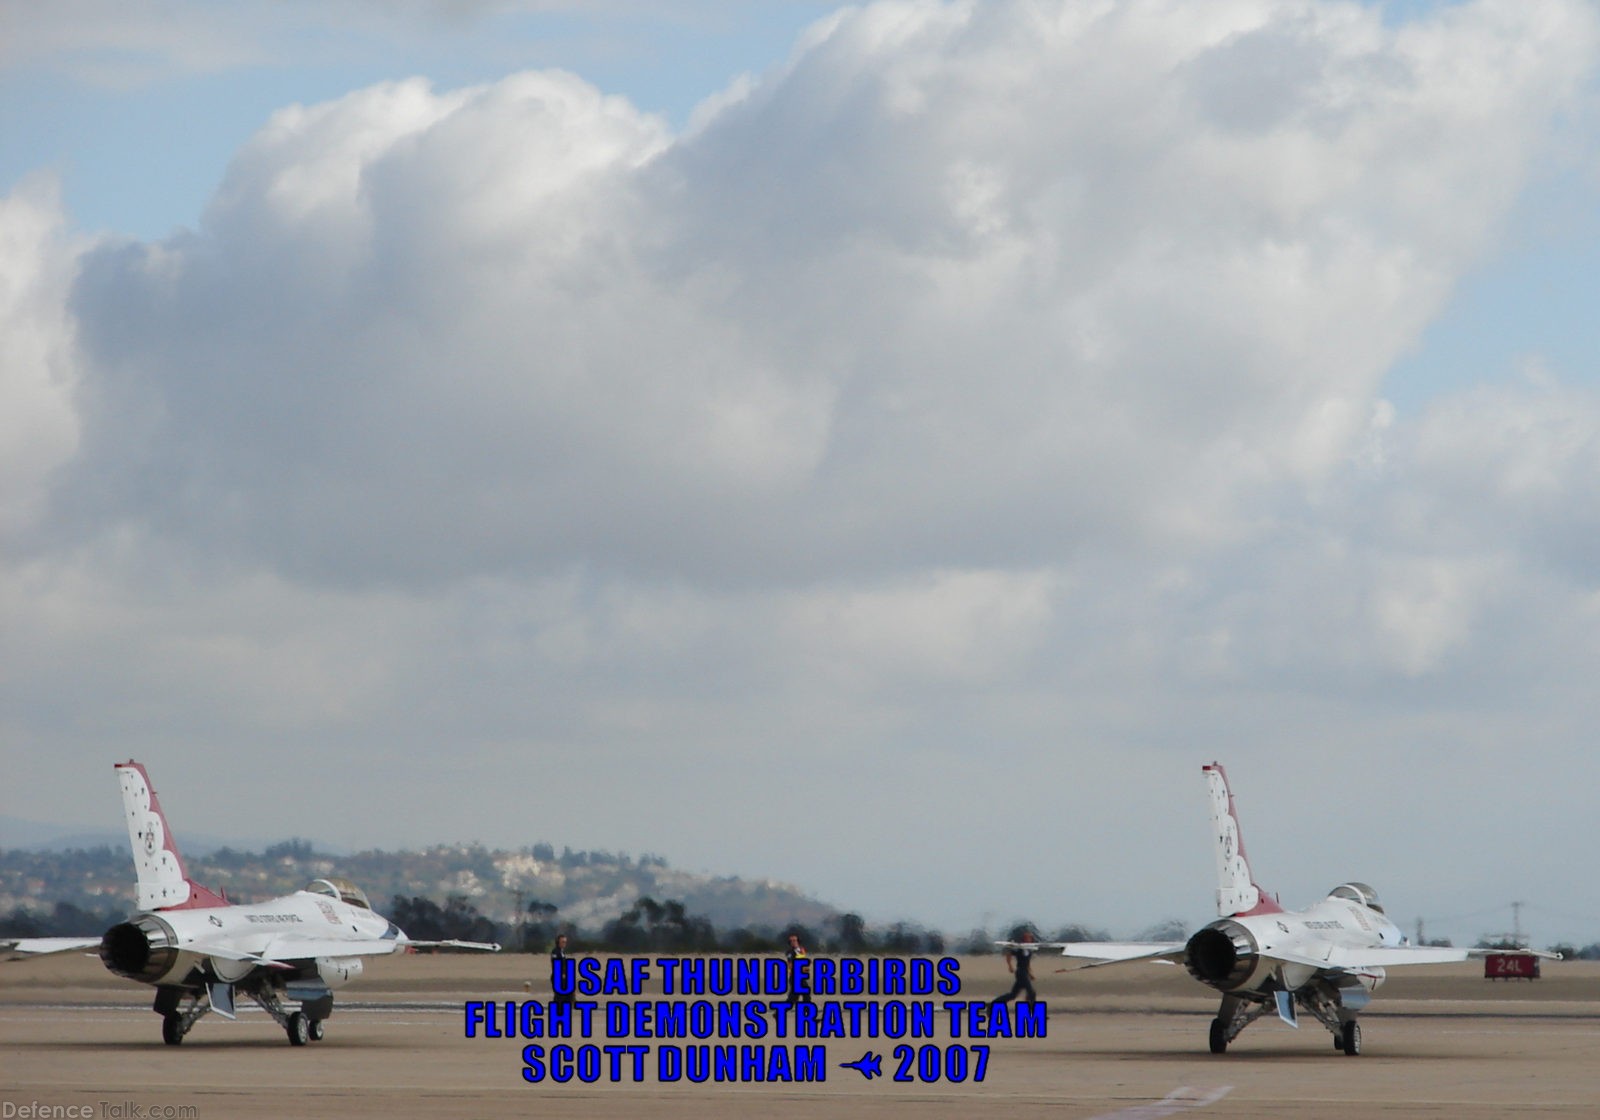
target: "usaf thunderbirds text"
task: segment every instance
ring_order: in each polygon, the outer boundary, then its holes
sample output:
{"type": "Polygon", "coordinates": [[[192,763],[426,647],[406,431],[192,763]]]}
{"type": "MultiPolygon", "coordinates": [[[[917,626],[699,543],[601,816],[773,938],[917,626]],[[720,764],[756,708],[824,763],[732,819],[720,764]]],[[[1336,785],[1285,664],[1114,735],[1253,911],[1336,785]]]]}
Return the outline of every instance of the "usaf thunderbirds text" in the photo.
{"type": "MultiPolygon", "coordinates": [[[[585,958],[563,962],[553,979],[556,1001],[468,1001],[463,1005],[466,1038],[535,1040],[522,1047],[522,1077],[528,1082],[644,1081],[648,1072],[661,1083],[826,1081],[830,1064],[826,1041],[930,1040],[943,1035],[954,1041],[895,1045],[884,1080],[921,1083],[984,1081],[991,1049],[979,1039],[1047,1036],[1047,1006],[1042,1003],[1007,1005],[960,999],[959,963],[954,959],[815,959],[798,962],[798,982],[817,1002],[791,1001],[791,965],[771,958],[663,958],[654,959],[585,958]],[[664,999],[641,999],[646,985],[658,978],[664,999]]],[[[871,1078],[879,1063],[870,1050],[861,1058],[853,1044],[842,1065],[871,1078]]]]}

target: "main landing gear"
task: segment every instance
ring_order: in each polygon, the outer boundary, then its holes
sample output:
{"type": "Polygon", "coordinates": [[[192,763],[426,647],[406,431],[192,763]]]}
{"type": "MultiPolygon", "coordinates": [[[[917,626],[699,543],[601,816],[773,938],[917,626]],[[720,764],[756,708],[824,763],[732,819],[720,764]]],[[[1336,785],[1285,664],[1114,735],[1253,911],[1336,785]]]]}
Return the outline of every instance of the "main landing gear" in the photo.
{"type": "MultiPolygon", "coordinates": [[[[291,1046],[303,1046],[310,1042],[321,1042],[325,1036],[324,1020],[332,1009],[332,994],[302,1004],[302,1010],[287,1012],[276,989],[251,989],[246,993],[270,1015],[283,1029],[291,1046]]],[[[158,987],[153,1009],[162,1015],[162,1038],[166,1045],[179,1046],[198,1020],[214,1010],[206,991],[193,992],[176,986],[158,987]]]]}
{"type": "Polygon", "coordinates": [[[302,1005],[324,1013],[314,1017],[312,1012],[303,1009],[291,1013],[286,1012],[277,992],[273,989],[251,990],[250,995],[284,1030],[291,1046],[303,1046],[310,1042],[321,1042],[325,1036],[324,1018],[327,1011],[331,1011],[331,995],[325,997],[326,1006],[322,1006],[324,999],[302,1005]]]}
{"type": "MultiPolygon", "coordinates": [[[[1296,993],[1296,1003],[1320,1021],[1333,1034],[1333,1049],[1349,1056],[1359,1055],[1361,1048],[1361,1026],[1347,1008],[1341,1010],[1336,998],[1314,990],[1303,989],[1296,993]]],[[[1269,1005],[1265,1003],[1253,1003],[1228,994],[1223,999],[1218,1015],[1210,1023],[1208,1040],[1210,1053],[1222,1054],[1245,1027],[1265,1013],[1269,1005]]]]}
{"type": "Polygon", "coordinates": [[[178,1046],[197,1021],[212,1010],[209,1000],[204,993],[193,993],[177,987],[158,987],[152,1010],[162,1014],[162,1035],[164,1044],[178,1046]]]}
{"type": "Polygon", "coordinates": [[[1333,1037],[1333,1048],[1351,1057],[1360,1054],[1361,1030],[1353,1012],[1342,1000],[1338,991],[1315,986],[1302,989],[1296,993],[1297,1003],[1308,1011],[1329,1030],[1333,1037]]]}
{"type": "Polygon", "coordinates": [[[285,1028],[291,1046],[302,1046],[310,1042],[319,1042],[323,1040],[325,1032],[324,1021],[320,1019],[314,1019],[303,1012],[296,1011],[288,1016],[285,1028]]]}
{"type": "Polygon", "coordinates": [[[1347,1056],[1355,1056],[1360,1053],[1361,1033],[1359,1023],[1351,1018],[1343,1023],[1339,1033],[1335,1039],[1335,1048],[1342,1050],[1347,1056]]]}
{"type": "Polygon", "coordinates": [[[1210,1052],[1214,1054],[1225,1054],[1228,1045],[1249,1025],[1265,1013],[1268,1005],[1264,1003],[1253,1003],[1231,995],[1224,995],[1218,1015],[1210,1024],[1209,1041],[1210,1052]]]}

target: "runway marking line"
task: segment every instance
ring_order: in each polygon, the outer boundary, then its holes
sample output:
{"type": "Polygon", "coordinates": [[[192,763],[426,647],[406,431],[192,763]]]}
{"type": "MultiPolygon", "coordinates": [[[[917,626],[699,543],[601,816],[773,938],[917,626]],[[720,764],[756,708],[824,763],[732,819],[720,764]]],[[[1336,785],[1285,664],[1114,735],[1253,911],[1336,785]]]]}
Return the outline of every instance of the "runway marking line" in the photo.
{"type": "Polygon", "coordinates": [[[1183,1085],[1159,1101],[1099,1115],[1090,1120],[1160,1120],[1180,1112],[1207,1106],[1221,1099],[1231,1091],[1232,1085],[1198,1089],[1183,1085]]]}

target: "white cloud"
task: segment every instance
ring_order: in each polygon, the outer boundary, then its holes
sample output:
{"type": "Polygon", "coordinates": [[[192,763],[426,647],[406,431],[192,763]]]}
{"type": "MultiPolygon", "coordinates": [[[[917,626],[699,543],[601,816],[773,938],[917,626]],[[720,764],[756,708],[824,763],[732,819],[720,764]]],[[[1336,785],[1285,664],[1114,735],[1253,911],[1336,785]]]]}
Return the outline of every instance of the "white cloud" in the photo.
{"type": "Polygon", "coordinates": [[[1474,601],[1492,586],[1496,571],[1481,564],[1435,560],[1395,564],[1375,592],[1374,612],[1384,647],[1390,651],[1384,660],[1413,675],[1437,668],[1442,657],[1463,644],[1471,634],[1474,601]]]}
{"type": "MultiPolygon", "coordinates": [[[[651,58],[662,45],[688,32],[728,36],[761,24],[763,13],[721,0],[439,0],[356,0],[333,4],[303,0],[259,0],[223,5],[200,0],[149,0],[133,5],[110,0],[61,0],[43,5],[26,0],[0,0],[0,21],[8,32],[0,42],[0,71],[58,73],[72,82],[113,92],[131,91],[191,76],[301,66],[357,65],[366,69],[438,50],[439,65],[487,64],[500,71],[548,53],[552,39],[592,61],[651,58]]],[[[823,9],[822,0],[788,0],[787,7],[823,9]]]]}
{"type": "Polygon", "coordinates": [[[1051,620],[1052,579],[1035,573],[940,572],[898,581],[889,587],[814,591],[790,598],[774,634],[781,647],[795,651],[809,666],[794,665],[842,690],[873,693],[908,679],[920,687],[943,680],[967,689],[1000,678],[1030,655],[1051,620]]]}
{"type": "Polygon", "coordinates": [[[1524,172],[1544,115],[1576,78],[1592,38],[1581,8],[1559,24],[1489,4],[1480,15],[1392,33],[1361,8],[1267,2],[1194,10],[1151,2],[1061,7],[889,4],[831,20],[796,60],[676,144],[656,121],[564,74],[530,74],[443,95],[414,80],[279,114],[238,157],[199,237],[160,246],[110,247],[88,258],[79,297],[92,358],[130,375],[95,379],[119,425],[129,408],[151,419],[141,445],[93,446],[85,470],[185,502],[143,514],[328,579],[379,566],[395,578],[457,578],[488,570],[544,570],[596,556],[697,579],[799,565],[808,579],[841,562],[878,568],[910,549],[918,563],[969,565],[996,554],[1030,566],[1103,535],[1227,536],[1241,490],[1337,470],[1361,430],[1373,386],[1484,243],[1524,172]],[[1283,103],[1269,121],[1236,112],[1238,87],[1283,103]],[[1302,52],[1292,68],[1241,63],[1302,52]]]}
{"type": "Polygon", "coordinates": [[[1515,551],[1521,567],[1554,569],[1576,586],[1594,588],[1600,562],[1600,512],[1586,496],[1600,492],[1600,399],[1591,387],[1578,387],[1542,379],[1475,389],[1437,402],[1418,423],[1414,441],[1411,481],[1422,520],[1413,530],[1434,534],[1455,549],[1474,552],[1515,551]]]}
{"type": "Polygon", "coordinates": [[[22,183],[10,197],[0,199],[0,336],[6,340],[0,351],[0,450],[0,534],[17,534],[41,513],[51,474],[76,453],[79,427],[71,403],[76,367],[73,324],[65,304],[77,247],[65,233],[54,180],[37,175],[22,183]]]}
{"type": "MultiPolygon", "coordinates": [[[[18,240],[0,309],[42,357],[0,368],[49,423],[17,454],[6,509],[26,510],[28,564],[7,570],[10,686],[57,700],[11,706],[26,738],[84,742],[51,722],[70,674],[153,743],[163,707],[186,713],[194,741],[246,740],[352,776],[389,749],[432,760],[446,741],[477,791],[440,829],[525,811],[522,774],[538,772],[546,831],[605,846],[663,847],[660,799],[706,798],[728,815],[677,823],[688,859],[712,863],[731,831],[763,872],[860,884],[859,853],[975,804],[1011,804],[1062,842],[1119,820],[1108,799],[1017,779],[1074,758],[1097,779],[1225,747],[1266,768],[1289,727],[1304,749],[1355,768],[1470,725],[1439,715],[1461,696],[1488,710],[1473,734],[1500,733],[1536,687],[1568,696],[1547,718],[1552,743],[1580,726],[1593,604],[1593,502],[1600,413],[1589,393],[1559,384],[1491,386],[1403,420],[1374,397],[1379,382],[1485,250],[1597,56],[1596,16],[1586,3],[1483,0],[1395,28],[1361,5],[1288,0],[876,4],[824,20],[785,66],[707,102],[686,134],[569,74],[540,71],[450,92],[413,78],[282,111],[239,152],[199,231],[156,244],[108,240],[79,255],[71,298],[51,207],[17,194],[0,217],[18,240]],[[821,802],[859,824],[796,855],[771,826],[821,802]],[[873,796],[913,779],[931,808],[873,796]],[[605,771],[606,797],[586,795],[582,771],[605,771]]],[[[888,901],[930,896],[967,854],[953,833],[888,901]]],[[[406,777],[383,773],[371,792],[404,799],[406,777]]],[[[1035,890],[1024,869],[993,889],[1035,890]]]]}

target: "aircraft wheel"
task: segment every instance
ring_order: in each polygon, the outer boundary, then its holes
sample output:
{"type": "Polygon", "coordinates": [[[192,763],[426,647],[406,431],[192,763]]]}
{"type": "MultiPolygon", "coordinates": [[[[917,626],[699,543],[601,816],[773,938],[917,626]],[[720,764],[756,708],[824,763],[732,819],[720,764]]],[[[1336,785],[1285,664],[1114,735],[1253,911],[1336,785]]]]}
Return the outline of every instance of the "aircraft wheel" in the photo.
{"type": "Polygon", "coordinates": [[[290,1015],[286,1029],[289,1042],[293,1046],[304,1046],[310,1040],[310,1020],[302,1013],[297,1011],[290,1015]]]}
{"type": "Polygon", "coordinates": [[[1209,1043],[1210,1053],[1219,1054],[1225,1053],[1228,1043],[1226,1032],[1227,1028],[1225,1023],[1220,1017],[1211,1022],[1209,1034],[1209,1043]]]}
{"type": "Polygon", "coordinates": [[[1342,1025],[1341,1036],[1341,1048],[1347,1056],[1357,1056],[1360,1052],[1361,1031],[1358,1023],[1354,1020],[1349,1020],[1342,1025]]]}
{"type": "Polygon", "coordinates": [[[1344,1048],[1342,1028],[1339,1033],[1335,1034],[1333,1038],[1333,1047],[1335,1051],[1342,1052],[1344,1048]]]}
{"type": "Polygon", "coordinates": [[[312,1042],[319,1042],[323,1040],[325,1034],[324,1021],[319,1019],[311,1019],[309,1022],[309,1040],[312,1042]]]}
{"type": "Polygon", "coordinates": [[[183,1041],[182,1016],[176,1013],[168,1013],[163,1015],[162,1033],[163,1041],[169,1045],[179,1045],[183,1041]]]}

